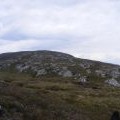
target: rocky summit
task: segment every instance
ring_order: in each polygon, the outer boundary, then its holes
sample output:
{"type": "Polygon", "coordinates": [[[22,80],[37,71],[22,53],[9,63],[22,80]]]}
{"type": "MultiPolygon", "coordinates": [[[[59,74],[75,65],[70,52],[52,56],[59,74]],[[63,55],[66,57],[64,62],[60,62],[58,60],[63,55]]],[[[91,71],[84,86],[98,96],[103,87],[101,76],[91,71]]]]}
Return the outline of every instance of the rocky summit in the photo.
{"type": "Polygon", "coordinates": [[[59,52],[42,50],[44,51],[25,51],[21,52],[9,53],[0,54],[0,120],[102,120],[109,120],[114,111],[120,112],[120,66],[106,63],[78,58],[71,55],[59,52]]]}
{"type": "Polygon", "coordinates": [[[77,80],[84,83],[87,82],[91,82],[93,79],[93,77],[99,79],[99,82],[103,82],[116,87],[119,87],[120,71],[120,66],[116,65],[108,64],[96,61],[87,60],[83,59],[77,58],[71,55],[63,53],[51,51],[27,51],[25,52],[8,53],[2,54],[0,56],[0,70],[3,71],[8,71],[22,73],[30,74],[35,77],[48,76],[54,76],[70,78],[77,80]]]}

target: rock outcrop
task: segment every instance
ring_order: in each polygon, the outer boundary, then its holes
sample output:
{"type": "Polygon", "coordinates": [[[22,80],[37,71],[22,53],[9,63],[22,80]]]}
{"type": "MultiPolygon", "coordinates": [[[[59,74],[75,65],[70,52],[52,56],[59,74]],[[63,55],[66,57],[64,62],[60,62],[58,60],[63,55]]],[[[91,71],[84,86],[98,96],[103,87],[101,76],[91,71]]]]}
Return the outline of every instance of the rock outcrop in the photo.
{"type": "Polygon", "coordinates": [[[120,87],[120,83],[116,80],[114,78],[107,80],[104,82],[112,86],[116,87],[120,87]]]}
{"type": "Polygon", "coordinates": [[[22,73],[34,74],[34,76],[38,77],[43,76],[50,75],[54,76],[55,75],[66,78],[66,77],[75,79],[75,80],[83,82],[81,83],[86,83],[86,81],[93,81],[93,79],[99,78],[99,80],[103,80],[104,78],[104,82],[114,86],[119,87],[120,86],[118,81],[116,81],[120,79],[120,66],[118,65],[108,64],[100,62],[88,60],[77,58],[68,54],[58,52],[48,51],[28,51],[24,52],[9,53],[1,54],[0,57],[0,70],[8,71],[14,71],[22,73]]]}

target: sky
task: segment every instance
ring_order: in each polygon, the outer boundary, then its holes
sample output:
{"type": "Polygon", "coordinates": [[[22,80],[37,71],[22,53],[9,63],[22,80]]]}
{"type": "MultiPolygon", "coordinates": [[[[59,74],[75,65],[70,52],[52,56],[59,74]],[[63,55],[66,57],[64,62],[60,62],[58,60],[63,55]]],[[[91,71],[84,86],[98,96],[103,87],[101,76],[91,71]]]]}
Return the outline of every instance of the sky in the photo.
{"type": "Polygon", "coordinates": [[[10,52],[34,50],[47,50],[58,51],[70,54],[81,58],[95,60],[112,63],[116,64],[120,64],[120,0],[0,0],[0,53],[10,52]]]}

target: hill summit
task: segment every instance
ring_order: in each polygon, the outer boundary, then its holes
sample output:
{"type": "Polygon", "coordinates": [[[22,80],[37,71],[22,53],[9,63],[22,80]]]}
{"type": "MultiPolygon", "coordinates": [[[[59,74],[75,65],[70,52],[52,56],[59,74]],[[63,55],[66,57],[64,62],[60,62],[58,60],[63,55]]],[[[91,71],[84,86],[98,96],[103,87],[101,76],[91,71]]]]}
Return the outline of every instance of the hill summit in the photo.
{"type": "Polygon", "coordinates": [[[5,53],[0,55],[0,70],[3,71],[8,71],[22,73],[30,74],[35,77],[47,76],[49,77],[54,76],[70,78],[77,80],[75,81],[83,82],[87,82],[89,83],[93,81],[93,80],[97,80],[97,82],[102,82],[107,83],[110,85],[118,87],[120,86],[119,82],[120,76],[120,66],[111,64],[103,63],[101,62],[88,60],[77,58],[71,55],[63,53],[51,51],[47,51],[43,50],[45,51],[30,51],[11,53],[5,53]]]}

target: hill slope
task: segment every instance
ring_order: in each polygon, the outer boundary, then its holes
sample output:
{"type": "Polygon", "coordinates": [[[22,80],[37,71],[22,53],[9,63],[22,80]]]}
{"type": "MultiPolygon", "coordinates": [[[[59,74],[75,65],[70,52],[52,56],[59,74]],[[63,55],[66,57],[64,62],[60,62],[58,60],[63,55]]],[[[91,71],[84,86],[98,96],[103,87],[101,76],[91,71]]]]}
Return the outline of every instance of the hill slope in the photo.
{"type": "Polygon", "coordinates": [[[46,76],[52,77],[50,76],[67,77],[72,78],[82,82],[90,82],[96,78],[94,82],[98,79],[100,80],[96,82],[108,82],[102,80],[110,80],[114,82],[119,82],[120,74],[120,66],[109,64],[102,63],[100,62],[87,60],[76,58],[70,55],[58,52],[48,51],[34,51],[32,52],[27,52],[9,53],[1,54],[0,57],[0,70],[2,71],[6,71],[22,73],[26,73],[31,75],[35,77],[46,76]]]}
{"type": "Polygon", "coordinates": [[[7,119],[14,120],[12,119],[19,120],[101,120],[101,119],[105,120],[110,119],[112,112],[116,110],[120,111],[120,103],[119,99],[120,93],[120,66],[94,61],[81,59],[70,55],[58,52],[48,51],[28,51],[24,52],[10,53],[5,53],[0,55],[0,104],[2,108],[1,120],[9,120],[7,119]]]}

